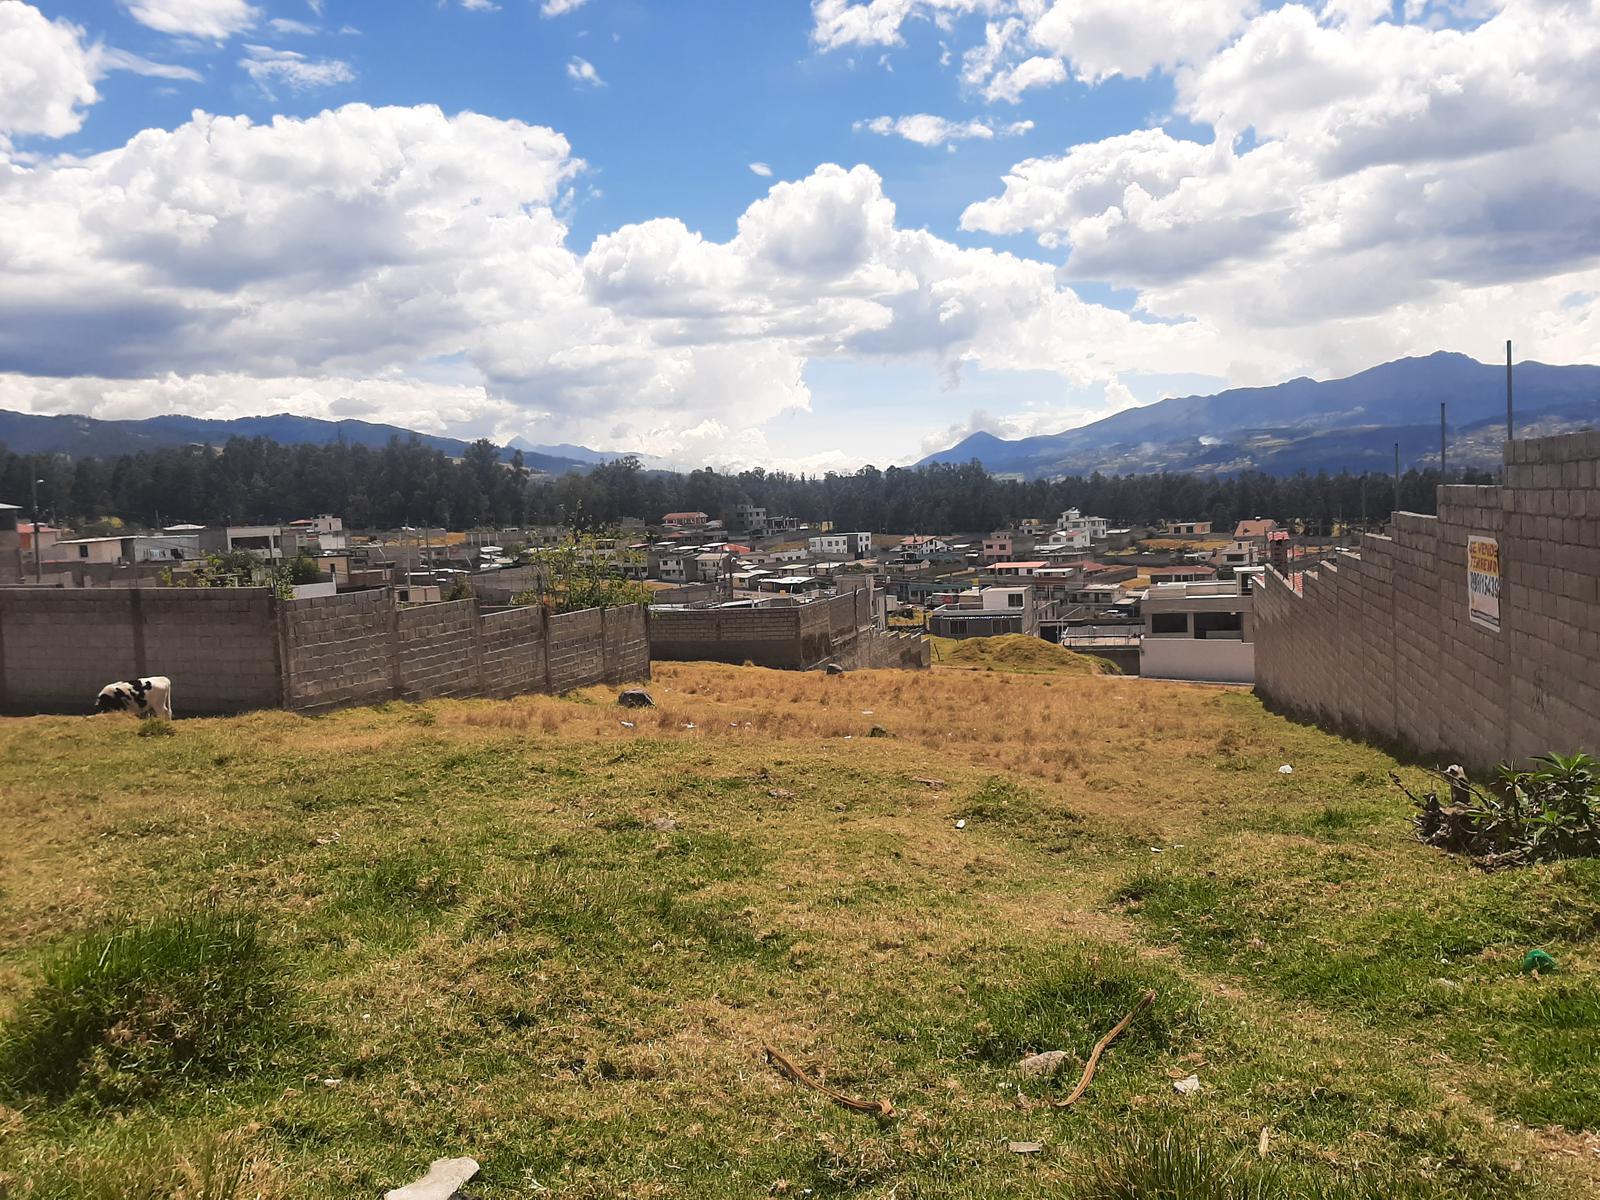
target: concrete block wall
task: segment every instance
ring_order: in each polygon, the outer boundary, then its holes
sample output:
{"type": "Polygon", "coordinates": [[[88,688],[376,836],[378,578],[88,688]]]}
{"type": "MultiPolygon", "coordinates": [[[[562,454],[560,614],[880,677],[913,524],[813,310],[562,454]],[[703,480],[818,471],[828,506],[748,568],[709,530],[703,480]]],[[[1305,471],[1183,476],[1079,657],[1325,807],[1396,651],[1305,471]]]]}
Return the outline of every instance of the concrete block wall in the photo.
{"type": "Polygon", "coordinates": [[[1359,550],[1302,577],[1302,593],[1269,571],[1257,597],[1257,690],[1274,705],[1331,727],[1403,745],[1428,756],[1482,768],[1544,752],[1600,749],[1600,432],[1506,443],[1504,485],[1441,487],[1437,517],[1397,513],[1389,537],[1363,537],[1359,550]],[[1469,620],[1466,542],[1474,534],[1497,539],[1501,558],[1501,629],[1496,633],[1469,620]]]}
{"type": "Polygon", "coordinates": [[[155,588],[130,590],[129,594],[143,618],[145,674],[163,674],[172,679],[175,712],[227,714],[279,706],[282,701],[282,669],[277,634],[277,599],[268,588],[234,589],[155,588]]]}
{"type": "Polygon", "coordinates": [[[578,612],[549,616],[547,625],[548,633],[547,653],[550,690],[557,694],[600,681],[604,676],[604,647],[605,631],[604,610],[585,610],[578,612]]]}
{"type": "Polygon", "coordinates": [[[0,712],[90,712],[99,689],[108,682],[143,675],[166,675],[173,680],[174,706],[179,715],[225,714],[281,706],[311,712],[396,698],[503,696],[649,678],[649,631],[642,605],[548,617],[537,607],[481,612],[477,599],[399,609],[387,588],[286,602],[267,589],[91,589],[0,588],[0,712]]]}
{"type": "Polygon", "coordinates": [[[735,663],[751,662],[755,665],[783,669],[801,669],[808,665],[801,650],[801,625],[804,606],[739,609],[649,609],[649,641],[653,659],[668,661],[717,661],[735,663]]]}
{"type": "Polygon", "coordinates": [[[862,629],[841,650],[835,660],[841,666],[851,670],[866,669],[927,669],[931,661],[931,642],[919,632],[907,631],[886,632],[873,629],[862,629]]]}
{"type": "Polygon", "coordinates": [[[502,698],[530,692],[547,690],[545,638],[545,623],[542,609],[535,607],[522,607],[481,612],[480,657],[483,695],[502,698]]]}
{"type": "Polygon", "coordinates": [[[929,666],[930,645],[919,633],[900,638],[874,628],[871,594],[860,589],[833,597],[796,606],[740,609],[650,609],[649,635],[652,657],[666,661],[712,661],[743,663],[781,669],[813,669],[831,661],[850,669],[929,666]]]}
{"type": "Polygon", "coordinates": [[[387,588],[289,602],[282,604],[286,707],[310,711],[391,699],[396,693],[397,611],[387,588]]]}
{"type": "Polygon", "coordinates": [[[647,608],[638,605],[602,610],[605,633],[603,643],[605,651],[602,682],[615,683],[649,678],[651,651],[647,608]]]}
{"type": "Polygon", "coordinates": [[[110,681],[160,674],[173,679],[174,708],[181,714],[228,713],[278,705],[283,697],[274,598],[269,589],[191,589],[171,588],[87,590],[23,587],[0,589],[0,712],[90,712],[99,689],[110,681]]]}
{"type": "Polygon", "coordinates": [[[292,603],[289,607],[286,641],[290,644],[287,691],[290,707],[313,710],[393,698],[419,700],[440,697],[503,697],[535,691],[559,692],[600,683],[648,679],[650,659],[648,637],[642,605],[549,616],[536,607],[484,611],[477,598],[396,609],[387,589],[292,603]]]}
{"type": "Polygon", "coordinates": [[[400,608],[396,614],[395,635],[396,639],[395,684],[399,697],[408,700],[481,695],[484,691],[476,600],[465,600],[400,608]]]}

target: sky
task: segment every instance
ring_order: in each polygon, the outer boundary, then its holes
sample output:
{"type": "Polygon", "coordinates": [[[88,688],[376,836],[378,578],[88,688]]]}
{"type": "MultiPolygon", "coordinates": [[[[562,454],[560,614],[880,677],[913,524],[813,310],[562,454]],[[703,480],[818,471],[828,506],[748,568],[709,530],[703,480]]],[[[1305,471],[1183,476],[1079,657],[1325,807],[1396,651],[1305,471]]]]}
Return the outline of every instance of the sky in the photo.
{"type": "Polygon", "coordinates": [[[824,470],[909,463],[978,429],[1010,437],[1068,429],[1136,403],[1294,377],[1335,378],[1402,355],[1452,350],[1493,361],[1508,337],[1522,357],[1566,364],[1600,356],[1600,0],[359,0],[0,0],[0,409],[124,418],[175,412],[221,417],[277,412],[381,421],[435,433],[646,452],[671,465],[824,470]]]}

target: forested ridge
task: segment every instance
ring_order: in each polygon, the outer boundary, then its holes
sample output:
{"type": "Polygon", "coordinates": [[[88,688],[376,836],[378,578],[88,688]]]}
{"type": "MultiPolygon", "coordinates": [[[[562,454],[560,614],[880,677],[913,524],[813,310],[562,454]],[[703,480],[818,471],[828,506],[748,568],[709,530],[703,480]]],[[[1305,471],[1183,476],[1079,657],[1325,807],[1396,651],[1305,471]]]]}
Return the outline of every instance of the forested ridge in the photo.
{"type": "MultiPolygon", "coordinates": [[[[43,518],[71,526],[115,516],[130,525],[280,522],[319,513],[340,514],[351,529],[426,524],[459,528],[568,523],[584,528],[606,528],[629,516],[655,522],[667,511],[698,511],[729,518],[736,503],[762,505],[771,513],[877,532],[979,531],[1002,527],[1025,517],[1051,518],[1070,506],[1129,525],[1167,519],[1209,519],[1221,526],[1254,515],[1301,521],[1318,533],[1335,523],[1382,522],[1392,506],[1393,475],[1306,474],[1284,477],[1247,473],[1224,478],[1179,474],[1077,477],[1029,482],[994,478],[976,463],[862,470],[808,477],[758,469],[723,474],[707,468],[685,473],[646,471],[632,458],[553,478],[500,462],[495,445],[480,439],[458,460],[416,441],[396,439],[380,449],[349,444],[283,445],[264,438],[236,439],[220,447],[192,446],[101,458],[16,455],[0,449],[0,501],[28,507],[31,481],[40,478],[39,503],[43,518]]],[[[1411,471],[1402,477],[1402,509],[1432,513],[1439,473],[1411,471]]],[[[1482,472],[1452,475],[1452,481],[1490,482],[1482,472]]]]}

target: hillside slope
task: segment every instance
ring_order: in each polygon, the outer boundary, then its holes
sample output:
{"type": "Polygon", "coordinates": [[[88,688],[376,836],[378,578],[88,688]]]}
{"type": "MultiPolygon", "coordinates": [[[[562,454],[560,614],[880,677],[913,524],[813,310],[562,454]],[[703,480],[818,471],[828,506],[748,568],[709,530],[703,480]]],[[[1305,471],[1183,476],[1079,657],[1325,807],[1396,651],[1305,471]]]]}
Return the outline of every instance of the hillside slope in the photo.
{"type": "MultiPolygon", "coordinates": [[[[172,415],[133,420],[105,420],[72,414],[48,416],[0,410],[0,445],[18,454],[65,454],[77,457],[100,457],[199,443],[220,446],[232,437],[264,437],[285,445],[347,443],[379,448],[394,438],[416,439],[455,458],[462,455],[468,443],[459,439],[423,434],[395,426],[349,419],[334,421],[284,414],[222,420],[172,415]]],[[[523,452],[527,467],[555,474],[585,469],[610,457],[590,451],[568,456],[531,449],[523,452]]]]}
{"type": "Polygon", "coordinates": [[[1416,843],[1386,771],[1424,778],[1381,753],[1268,715],[1249,694],[1131,679],[948,670],[811,675],[687,663],[657,669],[654,710],[618,710],[612,692],[186,721],[146,737],[131,720],[0,720],[0,1172],[31,1198],[200,1195],[183,1177],[210,1177],[208,1200],[377,1197],[445,1155],[472,1154],[483,1168],[468,1190],[480,1198],[901,1196],[1089,1200],[1162,1195],[1300,1200],[1546,1200],[1592,1194],[1598,1162],[1580,1132],[1600,1126],[1595,1060],[1600,872],[1589,862],[1486,875],[1416,843]],[[785,1079],[762,1059],[769,1044],[851,1095],[892,1100],[897,1119],[875,1123],[785,1079]],[[1107,1051],[1082,1102],[1058,1109],[1092,1044],[1150,989],[1156,1000],[1107,1051]],[[1017,1059],[1049,1048],[1066,1051],[1058,1078],[1019,1078],[1017,1059]],[[1529,944],[1555,956],[1557,975],[1528,978],[1516,968],[1529,944]],[[39,1085],[43,1057],[63,1072],[39,1085]]]}
{"type": "MultiPolygon", "coordinates": [[[[1392,470],[1393,443],[1399,440],[1405,465],[1438,456],[1439,402],[1447,402],[1456,465],[1498,463],[1505,416],[1504,365],[1482,364],[1462,354],[1439,353],[1384,364],[1343,379],[1322,381],[1300,378],[1270,387],[1230,389],[1213,395],[1172,398],[1121,412],[1077,429],[1011,441],[980,432],[923,462],[965,462],[975,458],[991,471],[1033,477],[1094,472],[1195,471],[1214,474],[1254,468],[1282,475],[1299,470],[1392,470]]],[[[1514,367],[1519,436],[1559,432],[1600,423],[1600,366],[1559,366],[1526,361],[1514,367]]]]}

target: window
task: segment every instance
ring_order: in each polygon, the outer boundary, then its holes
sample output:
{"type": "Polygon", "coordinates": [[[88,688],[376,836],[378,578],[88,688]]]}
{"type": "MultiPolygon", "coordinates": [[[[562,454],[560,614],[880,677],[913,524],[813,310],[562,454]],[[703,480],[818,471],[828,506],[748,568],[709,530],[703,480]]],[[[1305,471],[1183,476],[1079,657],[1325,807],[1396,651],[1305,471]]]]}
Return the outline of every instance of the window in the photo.
{"type": "Polygon", "coordinates": [[[1007,596],[1009,608],[1023,608],[1025,596],[1019,593],[1014,593],[1007,596]]]}
{"type": "Polygon", "coordinates": [[[78,548],[78,553],[80,558],[89,558],[89,546],[85,544],[81,544],[78,548]]]}
{"type": "Polygon", "coordinates": [[[1189,619],[1187,613],[1177,612],[1170,613],[1151,613],[1151,633],[1157,635],[1187,635],[1189,631],[1189,619]]]}
{"type": "Polygon", "coordinates": [[[1195,616],[1194,637],[1198,639],[1214,637],[1225,638],[1232,636],[1242,637],[1243,620],[1241,612],[1197,612],[1195,616]]]}

